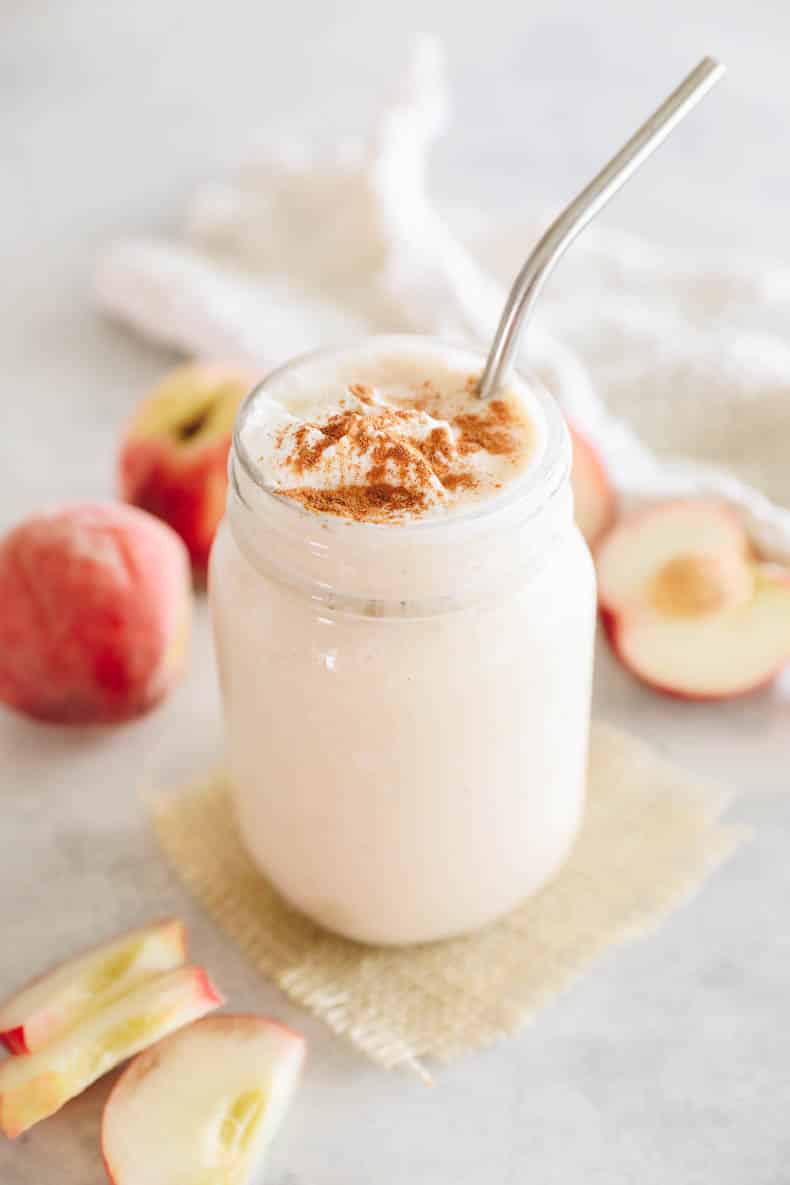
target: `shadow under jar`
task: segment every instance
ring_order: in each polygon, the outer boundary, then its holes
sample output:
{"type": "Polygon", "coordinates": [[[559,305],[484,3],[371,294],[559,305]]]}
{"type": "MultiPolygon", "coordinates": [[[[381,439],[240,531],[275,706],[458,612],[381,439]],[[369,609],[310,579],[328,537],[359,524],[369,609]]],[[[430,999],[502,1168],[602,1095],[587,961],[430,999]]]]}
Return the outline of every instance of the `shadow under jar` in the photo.
{"type": "Polygon", "coordinates": [[[473,931],[510,910],[544,883],[561,865],[579,828],[584,804],[595,613],[594,572],[587,548],[573,522],[569,436],[556,403],[536,385],[515,376],[510,385],[539,429],[539,443],[525,471],[495,495],[449,514],[393,523],[360,522],[317,513],[267,488],[245,434],[259,400],[307,389],[321,368],[334,367],[342,382],[365,381],[365,359],[400,355],[429,368],[444,359],[479,374],[483,357],[429,338],[377,338],[362,347],[305,356],[274,372],[252,393],[239,414],[231,457],[227,513],[211,554],[210,593],[234,802],[242,841],[259,869],[293,906],[336,933],[370,943],[415,943],[473,931]]]}

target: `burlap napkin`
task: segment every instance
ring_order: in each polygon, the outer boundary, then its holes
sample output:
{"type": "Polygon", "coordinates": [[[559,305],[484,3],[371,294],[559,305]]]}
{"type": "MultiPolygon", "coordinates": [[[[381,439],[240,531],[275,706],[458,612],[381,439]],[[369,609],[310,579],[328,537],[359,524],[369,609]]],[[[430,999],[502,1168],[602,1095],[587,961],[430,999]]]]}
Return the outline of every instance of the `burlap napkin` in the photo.
{"type": "Polygon", "coordinates": [[[224,777],[220,774],[180,792],[163,795],[154,804],[154,823],[162,846],[185,883],[266,976],[377,1062],[388,1067],[404,1065],[427,1077],[422,1059],[446,1060],[515,1031],[609,945],[649,929],[682,900],[737,846],[742,829],[718,822],[725,796],[672,767],[641,743],[606,724],[593,727],[589,772],[589,803],[582,831],[568,862],[552,883],[504,920],[471,937],[410,948],[389,949],[362,946],[327,933],[287,907],[255,869],[240,846],[224,777]]]}

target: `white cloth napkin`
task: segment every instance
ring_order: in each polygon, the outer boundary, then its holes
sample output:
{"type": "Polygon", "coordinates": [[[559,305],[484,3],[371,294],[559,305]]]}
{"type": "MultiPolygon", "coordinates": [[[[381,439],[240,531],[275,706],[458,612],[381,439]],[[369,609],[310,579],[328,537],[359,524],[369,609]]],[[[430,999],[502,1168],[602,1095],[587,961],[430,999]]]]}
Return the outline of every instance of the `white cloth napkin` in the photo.
{"type": "MultiPolygon", "coordinates": [[[[295,146],[257,153],[227,182],[199,190],[188,209],[182,242],[130,240],[111,247],[99,262],[95,286],[100,307],[147,337],[200,357],[249,359],[261,365],[275,364],[301,351],[375,332],[419,331],[488,344],[511,281],[546,222],[534,217],[503,227],[473,211],[446,216],[432,206],[425,189],[425,169],[431,146],[448,121],[441,48],[433,38],[420,38],[398,93],[379,119],[368,141],[342,143],[329,157],[295,146]]],[[[768,557],[790,562],[790,292],[790,270],[747,259],[678,257],[633,238],[592,227],[575,244],[546,292],[521,362],[536,371],[601,452],[625,504],[647,498],[708,493],[725,497],[739,508],[755,542],[768,557]]]]}

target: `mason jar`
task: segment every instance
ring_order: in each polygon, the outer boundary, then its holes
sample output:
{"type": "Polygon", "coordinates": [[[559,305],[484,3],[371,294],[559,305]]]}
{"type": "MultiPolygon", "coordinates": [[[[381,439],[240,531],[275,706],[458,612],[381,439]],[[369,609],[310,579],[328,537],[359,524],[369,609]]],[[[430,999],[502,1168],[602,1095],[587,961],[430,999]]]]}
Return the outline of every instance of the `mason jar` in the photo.
{"type": "MultiPolygon", "coordinates": [[[[244,429],[259,399],[308,385],[316,360],[353,367],[354,349],[301,357],[270,375],[249,397],[238,414],[230,460],[227,511],[210,559],[210,595],[234,807],[242,840],[257,867],[291,905],[330,930],[367,943],[411,944],[472,931],[506,913],[543,885],[560,867],[580,826],[584,802],[595,614],[594,572],[588,549],[574,523],[568,431],[555,401],[532,381],[515,376],[510,384],[541,428],[541,446],[524,473],[495,496],[453,514],[395,523],[360,522],[316,513],[267,489],[244,429]]],[[[428,338],[387,338],[388,348],[429,356],[449,351],[478,373],[485,359],[428,338]]]]}

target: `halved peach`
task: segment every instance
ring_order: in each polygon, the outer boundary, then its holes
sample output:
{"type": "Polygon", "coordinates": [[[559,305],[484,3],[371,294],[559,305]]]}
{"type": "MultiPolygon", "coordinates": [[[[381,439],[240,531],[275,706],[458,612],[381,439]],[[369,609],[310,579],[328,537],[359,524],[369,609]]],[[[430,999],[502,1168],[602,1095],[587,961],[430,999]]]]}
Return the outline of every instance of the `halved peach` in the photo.
{"type": "Polygon", "coordinates": [[[98,1079],[130,1057],[184,1025],[205,1015],[223,1002],[203,970],[195,967],[182,967],[145,981],[69,1031],[58,1040],[36,1053],[7,1059],[0,1064],[0,1129],[12,1139],[54,1113],[98,1079]]]}
{"type": "Polygon", "coordinates": [[[666,693],[689,699],[723,699],[743,694],[769,682],[790,660],[790,572],[757,561],[742,526],[725,503],[685,500],[661,504],[623,519],[605,538],[596,553],[601,610],[612,647],[625,666],[645,682],[666,693]]]}
{"type": "Polygon", "coordinates": [[[174,1185],[175,1181],[207,1185],[246,1185],[257,1168],[287,1109],[299,1078],[305,1052],[304,1040],[290,1030],[264,1018],[247,1015],[224,1015],[208,1018],[180,1032],[134,1060],[115,1085],[105,1108],[102,1126],[102,1147],[107,1173],[113,1185],[174,1185]]]}
{"type": "Polygon", "coordinates": [[[182,921],[170,919],[129,932],[61,964],[27,985],[0,1006],[0,1039],[13,1054],[35,1053],[89,1015],[96,1012],[143,980],[153,975],[182,965],[186,957],[186,936],[182,921]]]}
{"type": "Polygon", "coordinates": [[[589,546],[593,546],[615,519],[616,507],[615,496],[604,464],[598,453],[586,437],[573,425],[568,423],[573,449],[571,481],[573,491],[575,517],[577,524],[589,546]]]}

